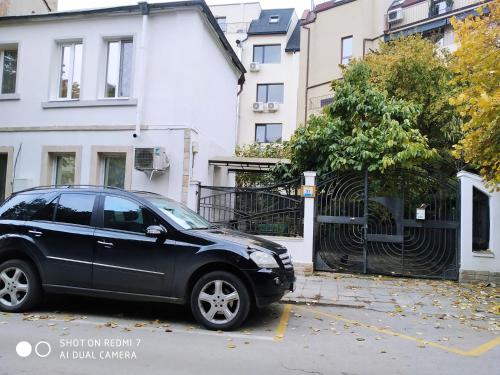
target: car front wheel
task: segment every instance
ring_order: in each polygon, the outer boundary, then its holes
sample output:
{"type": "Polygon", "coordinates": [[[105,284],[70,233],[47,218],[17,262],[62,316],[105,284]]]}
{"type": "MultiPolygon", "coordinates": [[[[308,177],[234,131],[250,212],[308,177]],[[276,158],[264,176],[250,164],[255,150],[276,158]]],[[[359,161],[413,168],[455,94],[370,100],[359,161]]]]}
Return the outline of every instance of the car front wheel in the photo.
{"type": "Polygon", "coordinates": [[[234,329],[241,325],[246,318],[250,309],[250,299],[247,288],[239,278],[231,273],[223,271],[215,271],[207,274],[201,277],[196,283],[192,291],[191,298],[191,309],[197,321],[209,329],[218,330],[227,330],[234,329]]]}
{"type": "Polygon", "coordinates": [[[0,264],[0,310],[8,312],[20,312],[28,310],[34,307],[41,297],[41,287],[37,272],[31,264],[23,260],[10,260],[0,264]]]}

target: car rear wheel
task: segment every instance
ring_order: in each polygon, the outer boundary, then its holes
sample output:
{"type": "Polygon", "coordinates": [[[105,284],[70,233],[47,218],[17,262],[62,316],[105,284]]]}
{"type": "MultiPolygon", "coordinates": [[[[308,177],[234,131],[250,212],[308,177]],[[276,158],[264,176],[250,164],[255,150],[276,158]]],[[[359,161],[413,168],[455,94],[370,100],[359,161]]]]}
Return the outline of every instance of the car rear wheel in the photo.
{"type": "Polygon", "coordinates": [[[217,271],[206,274],[197,281],[192,291],[191,298],[191,309],[197,321],[209,329],[216,330],[227,330],[234,329],[241,325],[246,318],[250,309],[250,299],[247,288],[241,280],[236,276],[228,272],[222,271],[217,271]]]}
{"type": "Polygon", "coordinates": [[[10,260],[0,264],[0,310],[8,312],[21,312],[33,308],[40,299],[42,293],[40,283],[37,272],[31,264],[23,260],[10,260]]]}

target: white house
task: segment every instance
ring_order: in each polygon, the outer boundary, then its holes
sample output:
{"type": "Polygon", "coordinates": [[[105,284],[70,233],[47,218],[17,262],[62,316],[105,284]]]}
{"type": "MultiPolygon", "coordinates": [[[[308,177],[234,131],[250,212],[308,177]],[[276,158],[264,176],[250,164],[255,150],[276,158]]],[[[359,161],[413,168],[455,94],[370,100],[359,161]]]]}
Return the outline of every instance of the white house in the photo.
{"type": "Polygon", "coordinates": [[[154,191],[194,206],[196,181],[206,184],[231,184],[230,178],[223,167],[209,166],[208,160],[215,155],[233,155],[236,143],[238,90],[244,79],[244,69],[204,1],[183,2],[133,5],[102,9],[0,17],[0,200],[14,191],[45,184],[102,184],[130,189],[154,191]]]}

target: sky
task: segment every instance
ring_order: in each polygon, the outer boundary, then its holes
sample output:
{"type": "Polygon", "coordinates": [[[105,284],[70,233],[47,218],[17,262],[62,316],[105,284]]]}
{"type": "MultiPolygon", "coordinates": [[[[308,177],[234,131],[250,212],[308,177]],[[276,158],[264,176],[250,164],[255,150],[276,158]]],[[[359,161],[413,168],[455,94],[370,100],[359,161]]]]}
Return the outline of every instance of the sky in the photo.
{"type": "MultiPolygon", "coordinates": [[[[87,8],[110,7],[114,6],[135,4],[141,0],[59,0],[59,4],[58,9],[61,11],[87,8]]],[[[311,0],[259,0],[263,9],[280,8],[295,8],[298,16],[300,17],[304,9],[310,9],[311,4],[311,0]]],[[[257,0],[206,0],[208,5],[229,3],[250,2],[259,1],[257,0]]],[[[161,2],[167,2],[170,0],[146,0],[150,3],[161,2]]],[[[317,4],[326,0],[313,0],[317,4]]]]}

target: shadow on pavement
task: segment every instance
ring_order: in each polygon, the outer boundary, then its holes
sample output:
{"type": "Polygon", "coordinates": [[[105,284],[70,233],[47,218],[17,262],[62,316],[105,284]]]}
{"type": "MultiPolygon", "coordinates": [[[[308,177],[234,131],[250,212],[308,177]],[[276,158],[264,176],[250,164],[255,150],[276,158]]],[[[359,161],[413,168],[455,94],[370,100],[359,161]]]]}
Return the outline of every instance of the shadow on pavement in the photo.
{"type": "MultiPolygon", "coordinates": [[[[128,301],[70,295],[51,294],[45,296],[44,300],[35,313],[72,315],[79,316],[91,316],[110,320],[117,319],[147,322],[158,320],[162,322],[187,325],[202,328],[196,321],[191,313],[189,306],[165,303],[128,301]]],[[[252,309],[246,321],[239,329],[251,329],[271,331],[274,326],[279,320],[283,308],[282,305],[276,303],[261,309],[252,309]]]]}

